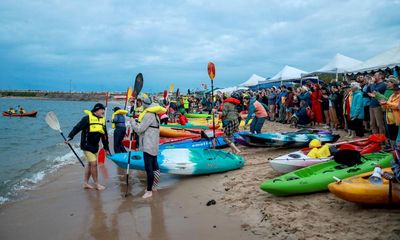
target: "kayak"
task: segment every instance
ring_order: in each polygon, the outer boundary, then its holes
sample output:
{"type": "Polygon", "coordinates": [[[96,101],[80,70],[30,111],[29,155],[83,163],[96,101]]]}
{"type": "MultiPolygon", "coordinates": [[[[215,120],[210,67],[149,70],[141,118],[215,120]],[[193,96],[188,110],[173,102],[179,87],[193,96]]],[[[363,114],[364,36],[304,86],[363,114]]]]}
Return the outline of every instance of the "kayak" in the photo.
{"type": "MultiPolygon", "coordinates": [[[[244,164],[244,159],[239,156],[222,150],[206,149],[165,149],[159,151],[157,159],[160,170],[163,173],[167,173],[179,175],[198,175],[224,172],[241,168],[244,164]]],[[[130,169],[144,170],[143,152],[131,152],[130,169]]],[[[126,169],[128,162],[128,153],[117,153],[107,157],[115,162],[120,168],[126,169]]]]}
{"type": "MultiPolygon", "coordinates": [[[[199,139],[190,139],[177,142],[171,142],[160,144],[160,149],[167,149],[186,148],[193,148],[210,149],[213,147],[212,144],[213,139],[211,138],[207,139],[201,138],[199,139]]],[[[228,146],[229,145],[225,142],[224,137],[220,136],[216,138],[216,142],[215,147],[218,148],[224,148],[228,146]]]]}
{"type": "MultiPolygon", "coordinates": [[[[333,158],[333,155],[325,158],[312,158],[307,156],[307,155],[311,149],[309,148],[304,148],[304,149],[280,156],[270,161],[269,162],[272,168],[278,172],[282,173],[286,173],[294,171],[301,168],[320,163],[325,162],[333,158]]],[[[350,143],[343,142],[342,144],[338,143],[334,144],[338,150],[350,149],[359,151],[361,155],[362,154],[377,152],[381,150],[381,144],[376,142],[372,142],[367,140],[367,141],[356,142],[350,143]]]]}
{"type": "Polygon", "coordinates": [[[21,114],[17,113],[11,114],[8,112],[3,112],[2,114],[3,116],[12,117],[36,117],[36,116],[38,112],[39,111],[30,111],[32,112],[28,112],[21,114]]]}
{"type": "Polygon", "coordinates": [[[235,136],[236,141],[241,144],[246,146],[263,147],[304,147],[308,146],[309,142],[314,139],[317,139],[321,141],[321,143],[327,143],[334,142],[338,140],[340,136],[333,134],[329,131],[319,130],[301,130],[297,132],[277,133],[265,133],[253,134],[249,132],[240,132],[237,134],[235,136]]]}
{"type": "Polygon", "coordinates": [[[277,196],[285,196],[323,191],[327,190],[328,184],[335,181],[333,177],[341,179],[347,178],[373,170],[376,165],[380,165],[382,167],[386,167],[390,166],[390,162],[392,159],[392,153],[370,153],[362,156],[360,163],[350,167],[346,165],[339,164],[332,160],[300,169],[266,181],[261,184],[260,188],[265,191],[277,196]]]}
{"type": "MultiPolygon", "coordinates": [[[[202,138],[200,137],[193,138],[189,137],[181,137],[177,138],[160,138],[160,144],[170,143],[174,143],[183,141],[188,140],[197,140],[202,138]]],[[[125,140],[122,140],[122,144],[127,148],[129,149],[131,140],[127,139],[123,139],[125,140]]],[[[134,140],[132,140],[132,146],[134,146],[136,145],[136,141],[134,140]]],[[[135,148],[131,148],[134,150],[135,150],[135,148]]]]}
{"type": "MultiPolygon", "coordinates": [[[[185,113],[185,115],[184,113],[185,117],[190,118],[212,118],[212,114],[198,113],[185,113]]],[[[218,118],[216,117],[215,117],[216,119],[218,118]]]]}
{"type": "MultiPolygon", "coordinates": [[[[383,178],[383,184],[379,185],[373,184],[370,183],[369,178],[373,172],[370,172],[362,174],[356,176],[345,179],[339,182],[335,182],[328,185],[329,191],[333,193],[336,196],[347,201],[356,203],[365,204],[381,204],[400,203],[400,197],[392,192],[392,198],[390,201],[389,194],[389,181],[383,178]]],[[[382,169],[386,172],[392,173],[392,168],[382,169]]]]}
{"type": "MultiPolygon", "coordinates": [[[[166,127],[160,126],[160,137],[174,138],[181,137],[188,137],[193,138],[200,137],[202,133],[203,132],[208,135],[210,135],[212,136],[213,131],[211,130],[207,130],[205,131],[201,129],[183,129],[166,127]]],[[[221,130],[216,130],[216,136],[220,136],[223,135],[223,131],[221,130]]]]}
{"type": "Polygon", "coordinates": [[[206,126],[202,125],[195,125],[188,123],[185,125],[181,125],[177,123],[168,123],[170,124],[162,125],[164,127],[176,128],[185,129],[199,129],[208,130],[210,129],[206,126]]]}

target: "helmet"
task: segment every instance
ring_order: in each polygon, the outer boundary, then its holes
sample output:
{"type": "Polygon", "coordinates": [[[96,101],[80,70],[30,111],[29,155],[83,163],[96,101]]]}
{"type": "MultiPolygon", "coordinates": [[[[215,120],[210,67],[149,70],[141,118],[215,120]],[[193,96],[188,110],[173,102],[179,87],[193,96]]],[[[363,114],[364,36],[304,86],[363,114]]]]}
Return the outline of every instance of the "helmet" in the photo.
{"type": "Polygon", "coordinates": [[[241,95],[237,92],[233,92],[231,95],[231,97],[237,99],[237,100],[241,100],[241,95]]]}
{"type": "Polygon", "coordinates": [[[309,148],[317,148],[321,147],[321,143],[320,140],[316,139],[313,139],[309,144],[309,148]]]}

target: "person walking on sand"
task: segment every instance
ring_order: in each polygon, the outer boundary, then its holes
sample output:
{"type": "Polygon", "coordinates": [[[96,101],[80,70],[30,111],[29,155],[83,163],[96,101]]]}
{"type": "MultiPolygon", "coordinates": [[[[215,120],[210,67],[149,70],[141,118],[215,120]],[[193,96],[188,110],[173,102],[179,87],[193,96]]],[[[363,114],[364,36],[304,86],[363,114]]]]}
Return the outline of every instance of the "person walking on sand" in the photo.
{"type": "Polygon", "coordinates": [[[240,121],[240,117],[238,112],[237,109],[241,102],[240,100],[240,96],[237,92],[233,92],[230,97],[224,100],[222,110],[222,114],[221,114],[224,132],[224,140],[235,153],[239,153],[241,152],[236,146],[232,140],[233,135],[239,130],[240,121]]]}
{"type": "Polygon", "coordinates": [[[250,132],[255,134],[257,133],[261,133],[261,130],[265,121],[268,116],[268,114],[266,110],[268,107],[259,102],[254,98],[250,99],[250,98],[251,97],[248,96],[244,97],[244,103],[248,105],[249,106],[248,111],[248,115],[245,121],[245,127],[243,128],[247,128],[248,123],[253,115],[254,115],[254,117],[250,125],[250,132]]]}
{"type": "Polygon", "coordinates": [[[85,168],[84,181],[83,188],[88,189],[92,189],[103,190],[106,188],[98,183],[97,159],[97,155],[99,148],[99,143],[101,139],[105,151],[110,155],[109,145],[104,116],[105,109],[104,104],[98,103],[94,105],[92,111],[84,110],[86,115],[77,123],[68,135],[66,143],[68,143],[73,139],[75,135],[81,132],[81,138],[80,147],[83,151],[88,163],[85,168]],[[94,180],[95,186],[90,185],[89,182],[90,176],[94,180]]]}
{"type": "Polygon", "coordinates": [[[144,110],[142,114],[138,117],[138,122],[132,118],[131,124],[133,129],[139,136],[139,150],[143,152],[144,164],[147,177],[147,188],[142,198],[147,198],[152,197],[152,190],[156,191],[156,188],[153,188],[153,184],[157,184],[159,180],[159,167],[157,162],[157,158],[159,147],[160,120],[157,114],[165,113],[166,109],[152,102],[150,98],[146,96],[142,96],[142,101],[144,110]]]}

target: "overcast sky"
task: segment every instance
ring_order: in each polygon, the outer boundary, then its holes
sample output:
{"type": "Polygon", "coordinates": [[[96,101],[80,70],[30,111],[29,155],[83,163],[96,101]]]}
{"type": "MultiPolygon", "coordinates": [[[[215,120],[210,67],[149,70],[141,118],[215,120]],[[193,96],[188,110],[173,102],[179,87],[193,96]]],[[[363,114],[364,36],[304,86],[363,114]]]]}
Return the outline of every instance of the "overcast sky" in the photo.
{"type": "Polygon", "coordinates": [[[54,1],[36,0],[0,0],[0,89],[35,89],[68,90],[71,79],[73,90],[86,91],[125,90],[128,85],[133,85],[133,79],[138,72],[144,73],[144,91],[163,91],[172,83],[181,89],[200,88],[201,83],[209,83],[207,72],[207,61],[213,61],[216,66],[215,86],[226,87],[236,85],[248,79],[252,73],[270,78],[286,64],[308,71],[319,69],[338,53],[364,61],[380,52],[400,44],[400,0],[386,1],[367,0],[351,1],[259,0],[187,1],[172,0],[166,1],[138,1],[126,0],[112,1],[58,0],[54,1]]]}

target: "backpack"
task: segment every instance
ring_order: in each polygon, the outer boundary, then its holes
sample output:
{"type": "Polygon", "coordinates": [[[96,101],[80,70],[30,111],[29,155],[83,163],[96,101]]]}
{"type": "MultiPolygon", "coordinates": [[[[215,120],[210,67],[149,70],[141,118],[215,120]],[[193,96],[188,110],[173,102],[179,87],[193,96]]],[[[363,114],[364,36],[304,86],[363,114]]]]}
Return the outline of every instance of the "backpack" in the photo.
{"type": "Polygon", "coordinates": [[[314,120],[315,116],[314,111],[313,113],[312,109],[309,107],[306,108],[306,112],[307,116],[311,119],[309,120],[314,120]]]}
{"type": "Polygon", "coordinates": [[[334,159],[336,163],[350,167],[363,162],[361,160],[361,155],[359,151],[346,149],[344,150],[338,150],[337,152],[333,153],[334,159]]]}

